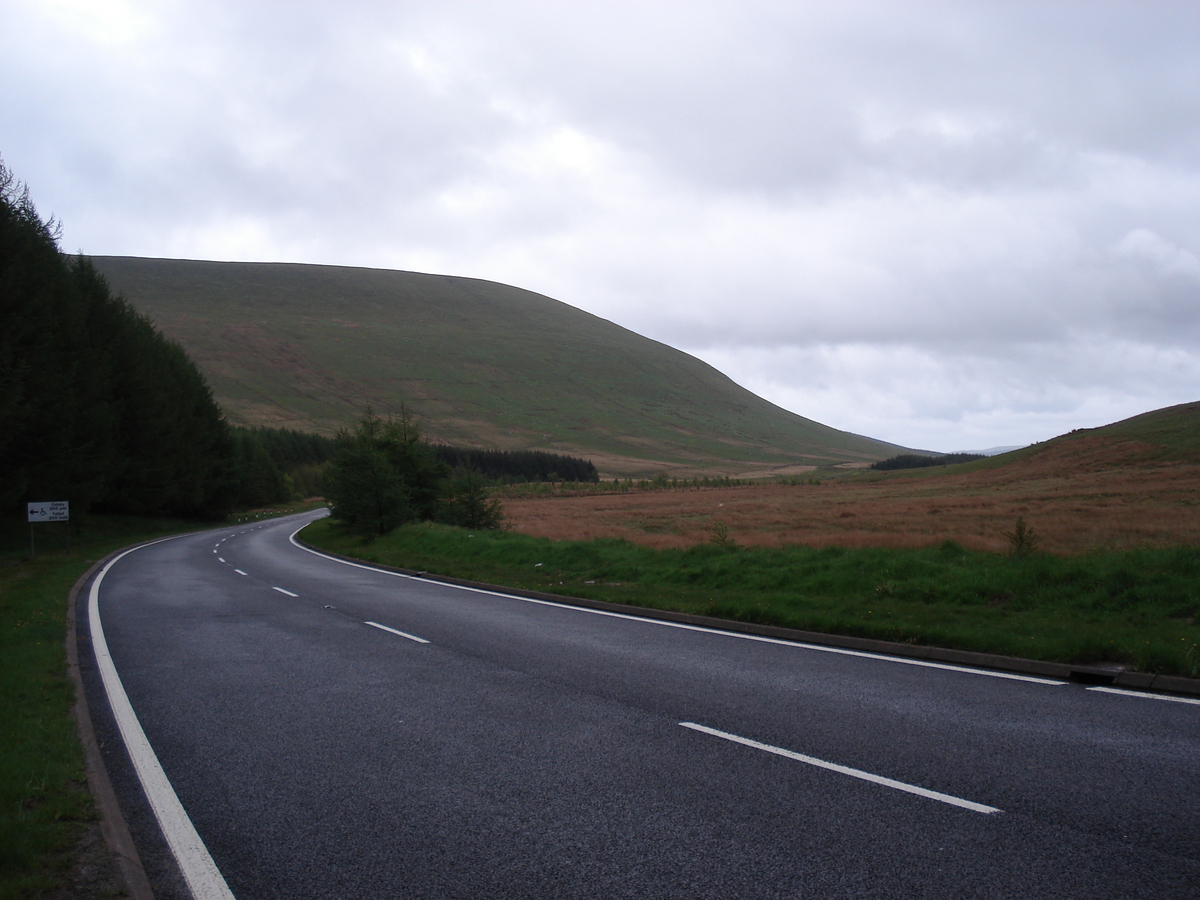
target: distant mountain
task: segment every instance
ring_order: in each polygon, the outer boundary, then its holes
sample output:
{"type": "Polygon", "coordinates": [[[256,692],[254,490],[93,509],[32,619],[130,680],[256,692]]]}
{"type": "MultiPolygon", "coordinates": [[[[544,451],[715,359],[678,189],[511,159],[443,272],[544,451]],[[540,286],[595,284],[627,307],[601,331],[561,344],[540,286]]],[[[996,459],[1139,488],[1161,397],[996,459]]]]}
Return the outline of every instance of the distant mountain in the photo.
{"type": "Polygon", "coordinates": [[[829,427],[786,411],[751,393],[700,360],[553,299],[508,285],[474,279],[386,270],[294,264],[238,263],[94,256],[93,261],[112,287],[186,349],[207,377],[230,421],[329,433],[354,421],[368,403],[381,412],[396,411],[403,402],[418,416],[429,438],[465,446],[545,450],[587,456],[605,473],[763,471],[787,466],[862,463],[892,456],[907,449],[829,427]]]}

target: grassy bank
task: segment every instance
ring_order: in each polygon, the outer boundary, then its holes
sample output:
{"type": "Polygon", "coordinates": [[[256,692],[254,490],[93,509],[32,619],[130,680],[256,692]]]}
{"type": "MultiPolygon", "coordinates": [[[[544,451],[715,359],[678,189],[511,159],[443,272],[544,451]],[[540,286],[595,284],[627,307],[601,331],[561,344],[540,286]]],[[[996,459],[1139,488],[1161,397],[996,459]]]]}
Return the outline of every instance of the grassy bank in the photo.
{"type": "Polygon", "coordinates": [[[100,517],[86,521],[80,534],[72,534],[70,551],[65,549],[65,529],[56,525],[37,525],[36,557],[29,559],[29,526],[12,522],[0,537],[0,719],[5,737],[0,744],[0,898],[36,896],[60,888],[76,861],[76,851],[87,824],[97,816],[87,788],[82,753],[70,712],[76,696],[66,668],[67,597],[72,585],[93,563],[119,547],[175,531],[193,529],[197,525],[175,521],[100,517]]]}
{"type": "MultiPolygon", "coordinates": [[[[76,696],[66,668],[67,598],[72,585],[96,561],[122,546],[206,526],[194,522],[124,517],[88,517],[77,534],[73,531],[68,552],[62,525],[37,525],[35,558],[30,558],[28,525],[12,522],[0,524],[0,735],[0,900],[21,897],[63,896],[116,897],[111,877],[90,870],[108,866],[107,851],[92,833],[97,814],[87,788],[82,751],[70,712],[76,696]],[[88,874],[84,884],[77,882],[81,874],[88,874]]],[[[267,512],[243,513],[242,518],[260,518],[267,512]]]]}
{"type": "Polygon", "coordinates": [[[302,536],[315,545],[371,561],[452,576],[559,594],[811,630],[1073,663],[1118,662],[1146,672],[1200,677],[1200,547],[1098,553],[1074,557],[1033,556],[1021,558],[971,551],[949,541],[936,548],[909,550],[788,547],[754,548],[708,544],[685,550],[655,550],[620,540],[554,541],[508,532],[474,532],[434,525],[409,526],[368,542],[340,532],[326,519],[307,527],[302,536]]]}

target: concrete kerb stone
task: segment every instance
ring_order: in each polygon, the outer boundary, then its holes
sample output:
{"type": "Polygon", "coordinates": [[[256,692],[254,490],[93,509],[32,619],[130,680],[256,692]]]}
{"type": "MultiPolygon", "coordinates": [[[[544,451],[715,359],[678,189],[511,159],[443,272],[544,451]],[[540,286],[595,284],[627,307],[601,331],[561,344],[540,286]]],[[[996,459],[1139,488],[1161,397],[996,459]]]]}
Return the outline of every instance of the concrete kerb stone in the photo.
{"type": "Polygon", "coordinates": [[[1123,666],[1065,664],[985,653],[822,633],[614,603],[478,582],[361,560],[311,545],[297,534],[296,539],[310,549],[350,562],[437,582],[640,617],[688,624],[712,629],[886,655],[1094,684],[1104,684],[1136,690],[1200,696],[1200,679],[1128,671],[1123,666]]]}

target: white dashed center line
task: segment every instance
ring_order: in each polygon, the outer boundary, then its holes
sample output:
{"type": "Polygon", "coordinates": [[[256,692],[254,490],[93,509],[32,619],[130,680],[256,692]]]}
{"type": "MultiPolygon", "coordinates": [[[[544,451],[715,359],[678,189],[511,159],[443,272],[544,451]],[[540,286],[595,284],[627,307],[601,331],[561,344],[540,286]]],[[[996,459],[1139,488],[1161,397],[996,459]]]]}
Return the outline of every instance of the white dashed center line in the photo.
{"type": "Polygon", "coordinates": [[[290,597],[297,598],[299,595],[277,586],[273,586],[273,590],[277,591],[290,597]]]}
{"type": "Polygon", "coordinates": [[[247,576],[246,572],[240,569],[235,568],[234,571],[239,574],[243,576],[247,576]]]}
{"type": "Polygon", "coordinates": [[[431,643],[429,641],[413,635],[389,627],[372,621],[368,621],[364,623],[375,628],[397,635],[418,643],[425,644],[431,643]]]}
{"type": "Polygon", "coordinates": [[[1001,813],[999,809],[905,783],[874,774],[818,759],[690,722],[680,722],[680,726],[807,764],[948,804],[984,814],[1001,813]]]}
{"type": "MultiPolygon", "coordinates": [[[[647,618],[631,614],[578,606],[566,603],[509,594],[500,591],[462,585],[446,585],[459,590],[540,605],[555,607],[579,613],[635,621],[641,624],[717,635],[722,637],[784,646],[800,649],[876,660],[897,664],[929,668],[1050,686],[1066,686],[1068,681],[951,664],[824,645],[812,644],[784,639],[724,630],[668,620],[647,618]]],[[[383,569],[367,564],[330,556],[300,543],[295,537],[303,526],[290,535],[289,540],[297,548],[340,564],[370,571],[396,578],[421,581],[421,577],[383,569]]]]}

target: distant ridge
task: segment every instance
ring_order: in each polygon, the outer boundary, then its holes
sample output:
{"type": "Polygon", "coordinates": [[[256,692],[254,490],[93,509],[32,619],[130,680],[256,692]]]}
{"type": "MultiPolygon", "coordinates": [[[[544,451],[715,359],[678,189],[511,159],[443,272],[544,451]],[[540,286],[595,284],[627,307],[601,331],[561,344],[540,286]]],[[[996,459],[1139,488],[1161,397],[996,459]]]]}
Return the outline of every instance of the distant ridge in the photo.
{"type": "Polygon", "coordinates": [[[1081,471],[1114,471],[1180,464],[1200,464],[1200,402],[1189,402],[1144,413],[1104,426],[1077,429],[1050,439],[984,459],[954,467],[957,472],[999,471],[1014,479],[1032,477],[1039,472],[1064,470],[1081,471]]]}
{"type": "Polygon", "coordinates": [[[368,403],[384,413],[405,403],[420,419],[429,438],[465,446],[547,450],[587,456],[605,473],[768,471],[797,466],[865,463],[891,456],[906,448],[837,430],[788,412],[742,388],[703,361],[548,297],[503,284],[475,279],[387,270],[298,264],[218,262],[94,256],[93,261],[112,287],[186,349],[205,373],[230,421],[242,424],[280,426],[328,433],[353,421],[368,403]]]}
{"type": "Polygon", "coordinates": [[[965,450],[955,451],[955,453],[961,453],[976,454],[989,457],[999,455],[1020,449],[1027,445],[1011,445],[1007,446],[1001,446],[977,450],[965,450]]]}

